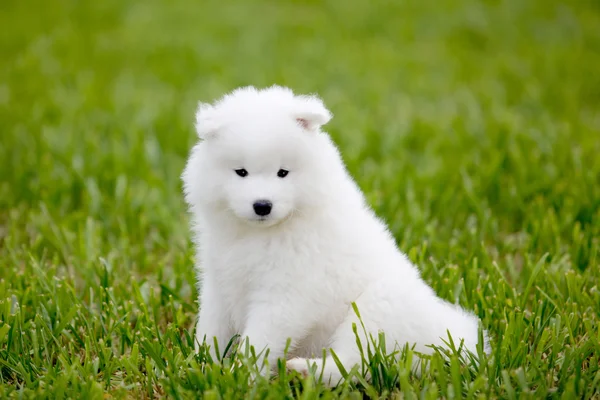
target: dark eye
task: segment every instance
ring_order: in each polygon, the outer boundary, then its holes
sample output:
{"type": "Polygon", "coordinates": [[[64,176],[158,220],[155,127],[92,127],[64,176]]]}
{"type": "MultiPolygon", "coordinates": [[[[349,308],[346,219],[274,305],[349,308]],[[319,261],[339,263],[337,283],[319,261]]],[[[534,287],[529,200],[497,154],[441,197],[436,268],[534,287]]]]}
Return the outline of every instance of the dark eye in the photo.
{"type": "Polygon", "coordinates": [[[281,169],[277,172],[277,176],[281,178],[283,178],[287,176],[289,172],[289,171],[282,169],[281,169]]]}
{"type": "Polygon", "coordinates": [[[236,169],[235,172],[238,176],[242,177],[246,177],[248,174],[247,170],[243,169],[236,169]]]}

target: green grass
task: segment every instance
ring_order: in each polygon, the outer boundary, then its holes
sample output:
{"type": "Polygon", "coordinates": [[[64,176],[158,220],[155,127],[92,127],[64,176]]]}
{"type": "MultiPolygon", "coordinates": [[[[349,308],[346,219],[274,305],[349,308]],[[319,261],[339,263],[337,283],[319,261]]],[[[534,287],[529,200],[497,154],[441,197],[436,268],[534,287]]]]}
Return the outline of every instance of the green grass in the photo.
{"type": "Polygon", "coordinates": [[[600,398],[600,9],[598,1],[513,0],[301,1],[80,1],[3,0],[0,6],[0,348],[0,398],[186,398],[375,397],[437,398],[486,397],[509,398],[600,398]],[[326,128],[341,148],[346,162],[378,214],[387,220],[401,248],[416,262],[439,295],[475,311],[492,335],[492,354],[478,366],[453,356],[447,363],[437,354],[421,378],[409,373],[410,352],[394,360],[376,351],[367,366],[377,378],[372,384],[343,385],[332,391],[290,375],[248,383],[253,356],[226,361],[224,368],[206,363],[204,352],[194,356],[192,338],[197,303],[192,249],[179,177],[188,151],[194,142],[193,113],[197,100],[208,101],[240,85],[286,84],[299,92],[318,92],[336,116],[326,128]]]}

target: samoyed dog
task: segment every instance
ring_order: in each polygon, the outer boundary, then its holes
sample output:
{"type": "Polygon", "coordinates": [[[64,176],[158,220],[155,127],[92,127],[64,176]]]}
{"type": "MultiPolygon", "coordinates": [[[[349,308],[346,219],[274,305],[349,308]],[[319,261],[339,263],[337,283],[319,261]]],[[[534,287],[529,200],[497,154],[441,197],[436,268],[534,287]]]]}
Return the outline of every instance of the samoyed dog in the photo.
{"type": "Polygon", "coordinates": [[[268,361],[271,366],[284,355],[288,338],[292,341],[287,353],[287,367],[306,375],[313,364],[328,383],[336,385],[342,376],[329,350],[323,361],[323,349],[332,350],[347,370],[362,361],[356,334],[365,346],[369,340],[383,331],[388,353],[408,345],[422,353],[433,353],[431,345],[444,346],[450,332],[453,342],[474,353],[478,342],[478,319],[458,306],[440,299],[421,278],[418,270],[398,248],[386,226],[369,207],[361,191],[348,173],[334,143],[320,128],[333,117],[318,97],[295,94],[287,88],[275,86],[262,90],[247,86],[236,90],[212,104],[199,104],[196,116],[196,128],[200,141],[192,150],[183,175],[185,195],[192,217],[192,228],[198,256],[197,268],[200,282],[200,310],[196,330],[197,344],[206,343],[214,355],[214,339],[223,350],[233,336],[239,335],[259,351],[268,348],[268,361]],[[352,304],[358,308],[364,331],[352,304]],[[352,324],[359,326],[355,335],[352,324]]]}

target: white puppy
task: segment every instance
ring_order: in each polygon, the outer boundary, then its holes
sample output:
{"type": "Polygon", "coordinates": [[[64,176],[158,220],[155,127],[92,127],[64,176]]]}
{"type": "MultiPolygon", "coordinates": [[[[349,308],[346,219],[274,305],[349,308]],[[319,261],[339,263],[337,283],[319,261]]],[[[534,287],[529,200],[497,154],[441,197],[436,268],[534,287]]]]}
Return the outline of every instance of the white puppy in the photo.
{"type": "MultiPolygon", "coordinates": [[[[418,352],[431,353],[430,344],[443,345],[449,330],[454,341],[475,352],[478,339],[478,320],[460,307],[441,300],[421,278],[417,269],[398,248],[386,227],[368,206],[360,190],[346,170],[337,148],[320,128],[332,116],[318,97],[296,96],[290,89],[274,86],[263,90],[247,87],[238,89],[211,105],[200,104],[196,116],[196,128],[201,141],[193,148],[183,176],[186,197],[193,219],[193,232],[199,258],[197,267],[200,280],[200,310],[196,333],[197,342],[211,345],[216,337],[221,351],[234,335],[239,334],[259,350],[268,348],[270,365],[284,354],[287,339],[292,338],[287,367],[307,374],[310,363],[315,362],[327,381],[334,385],[342,377],[330,354],[324,361],[319,359],[323,349],[333,349],[347,370],[361,361],[352,324],[360,325],[351,303],[357,306],[367,331],[375,337],[384,332],[389,353],[408,343],[418,352]]],[[[363,344],[368,340],[359,330],[363,344]]]]}

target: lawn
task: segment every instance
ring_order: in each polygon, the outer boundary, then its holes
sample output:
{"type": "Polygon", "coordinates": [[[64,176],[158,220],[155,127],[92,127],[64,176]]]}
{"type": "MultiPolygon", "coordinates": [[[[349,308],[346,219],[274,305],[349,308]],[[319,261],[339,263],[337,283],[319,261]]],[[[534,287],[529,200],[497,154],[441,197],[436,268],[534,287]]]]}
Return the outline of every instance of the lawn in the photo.
{"type": "Polygon", "coordinates": [[[289,398],[344,397],[439,398],[600,398],[600,3],[596,1],[516,0],[298,1],[148,0],[144,2],[5,0],[0,5],[0,304],[0,398],[289,398]],[[187,153],[195,141],[193,115],[197,100],[209,101],[240,85],[266,86],[277,82],[303,93],[318,92],[336,117],[325,127],[339,145],[348,167],[377,213],[387,221],[401,249],[407,252],[439,295],[475,312],[492,335],[492,353],[478,364],[436,354],[420,377],[409,372],[410,351],[390,359],[377,354],[363,365],[377,376],[372,383],[344,384],[333,390],[283,371],[280,378],[249,380],[254,358],[243,351],[220,367],[193,353],[193,329],[197,310],[194,259],[180,179],[187,153]]]}

